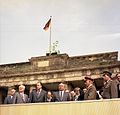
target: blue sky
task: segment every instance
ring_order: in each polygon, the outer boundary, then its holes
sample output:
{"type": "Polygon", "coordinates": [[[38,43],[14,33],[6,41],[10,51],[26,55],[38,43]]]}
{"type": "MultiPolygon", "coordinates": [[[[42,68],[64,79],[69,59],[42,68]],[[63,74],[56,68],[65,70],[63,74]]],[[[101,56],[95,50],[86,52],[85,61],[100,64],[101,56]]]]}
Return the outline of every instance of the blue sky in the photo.
{"type": "Polygon", "coordinates": [[[59,49],[61,54],[66,52],[70,56],[76,56],[92,54],[108,52],[114,51],[118,51],[120,55],[120,11],[120,0],[59,0],[61,1],[55,0],[0,0],[0,64],[12,63],[25,62],[32,57],[41,56],[45,55],[49,47],[49,30],[44,32],[43,28],[45,24],[49,19],[50,16],[52,16],[52,43],[59,41],[58,49],[59,49]]]}

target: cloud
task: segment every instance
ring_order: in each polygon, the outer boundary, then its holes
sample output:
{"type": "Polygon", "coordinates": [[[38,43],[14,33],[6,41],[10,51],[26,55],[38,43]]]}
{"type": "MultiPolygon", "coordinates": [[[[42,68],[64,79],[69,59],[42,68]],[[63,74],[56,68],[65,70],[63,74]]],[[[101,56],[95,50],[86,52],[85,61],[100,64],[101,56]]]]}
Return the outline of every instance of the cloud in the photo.
{"type": "Polygon", "coordinates": [[[120,33],[114,33],[110,34],[103,34],[98,36],[97,38],[107,40],[116,40],[120,39],[120,33]]]}

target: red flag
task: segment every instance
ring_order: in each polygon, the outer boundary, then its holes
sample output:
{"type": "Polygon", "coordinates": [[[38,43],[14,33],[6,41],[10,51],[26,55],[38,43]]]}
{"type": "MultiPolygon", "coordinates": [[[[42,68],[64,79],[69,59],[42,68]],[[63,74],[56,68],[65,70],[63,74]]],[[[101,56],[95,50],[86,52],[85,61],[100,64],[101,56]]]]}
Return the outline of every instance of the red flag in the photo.
{"type": "Polygon", "coordinates": [[[46,31],[49,29],[51,22],[51,17],[49,20],[45,25],[43,29],[46,31]]]}

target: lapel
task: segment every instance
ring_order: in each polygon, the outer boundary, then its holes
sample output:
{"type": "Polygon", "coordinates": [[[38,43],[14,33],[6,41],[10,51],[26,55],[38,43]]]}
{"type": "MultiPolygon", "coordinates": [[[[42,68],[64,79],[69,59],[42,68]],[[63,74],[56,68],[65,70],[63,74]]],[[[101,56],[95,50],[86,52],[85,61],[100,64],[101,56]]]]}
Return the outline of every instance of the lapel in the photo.
{"type": "Polygon", "coordinates": [[[23,96],[19,93],[19,97],[23,100],[23,96]]]}
{"type": "Polygon", "coordinates": [[[10,102],[11,103],[13,99],[13,96],[12,99],[10,95],[8,98],[9,103],[10,102]]]}
{"type": "Polygon", "coordinates": [[[26,103],[27,101],[27,96],[28,95],[24,94],[24,99],[23,99],[26,103]]]}
{"type": "Polygon", "coordinates": [[[13,102],[14,98],[14,95],[12,98],[10,97],[11,102],[13,102]]]}
{"type": "Polygon", "coordinates": [[[66,93],[65,95],[65,91],[64,90],[62,100],[64,100],[66,93]]]}
{"type": "Polygon", "coordinates": [[[37,91],[36,91],[36,95],[37,99],[41,97],[42,93],[42,89],[40,92],[40,94],[37,93],[37,91]]]}
{"type": "Polygon", "coordinates": [[[111,84],[112,81],[110,80],[106,82],[104,86],[104,88],[109,88],[111,84]]]}
{"type": "Polygon", "coordinates": [[[59,90],[57,94],[58,96],[58,98],[61,102],[61,98],[59,92],[59,90]]]}
{"type": "Polygon", "coordinates": [[[23,102],[26,102],[26,95],[24,93],[24,98],[19,92],[19,95],[23,102]]]}
{"type": "Polygon", "coordinates": [[[63,101],[66,95],[64,90],[63,92],[62,97],[62,99],[59,93],[58,91],[58,96],[60,101],[63,101]]]}
{"type": "Polygon", "coordinates": [[[9,96],[8,99],[11,100],[12,100],[11,96],[9,96]]]}

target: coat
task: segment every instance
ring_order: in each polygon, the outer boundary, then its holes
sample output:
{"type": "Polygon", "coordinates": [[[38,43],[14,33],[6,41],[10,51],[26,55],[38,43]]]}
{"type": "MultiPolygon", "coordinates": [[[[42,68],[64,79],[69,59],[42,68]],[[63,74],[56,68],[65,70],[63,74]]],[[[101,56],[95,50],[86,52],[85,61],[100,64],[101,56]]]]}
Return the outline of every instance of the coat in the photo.
{"type": "Polygon", "coordinates": [[[13,104],[14,96],[11,96],[9,95],[5,98],[4,103],[5,104],[13,104]]]}
{"type": "Polygon", "coordinates": [[[103,90],[102,95],[103,98],[106,99],[117,98],[118,96],[118,95],[115,82],[111,80],[110,80],[106,82],[105,83],[102,89],[103,90]]]}
{"type": "Polygon", "coordinates": [[[24,96],[23,96],[18,92],[16,93],[15,94],[14,102],[15,104],[24,103],[28,103],[28,95],[24,94],[24,96]]]}
{"type": "Polygon", "coordinates": [[[97,94],[95,86],[92,84],[91,86],[90,84],[90,88],[89,86],[86,91],[84,93],[84,100],[92,100],[96,99],[96,96],[97,94]]]}
{"type": "Polygon", "coordinates": [[[55,92],[54,93],[54,101],[56,102],[69,101],[70,101],[70,97],[69,93],[64,91],[62,99],[61,96],[60,98],[59,91],[55,92]]]}
{"type": "Polygon", "coordinates": [[[38,94],[36,90],[34,90],[30,93],[30,97],[28,98],[30,98],[29,102],[31,103],[35,103],[44,102],[46,101],[46,91],[43,90],[43,88],[38,96],[38,94]]]}

